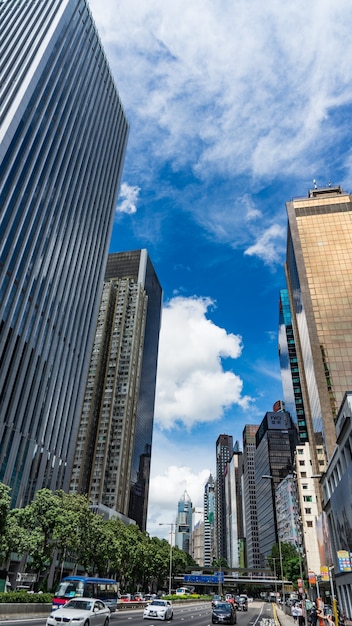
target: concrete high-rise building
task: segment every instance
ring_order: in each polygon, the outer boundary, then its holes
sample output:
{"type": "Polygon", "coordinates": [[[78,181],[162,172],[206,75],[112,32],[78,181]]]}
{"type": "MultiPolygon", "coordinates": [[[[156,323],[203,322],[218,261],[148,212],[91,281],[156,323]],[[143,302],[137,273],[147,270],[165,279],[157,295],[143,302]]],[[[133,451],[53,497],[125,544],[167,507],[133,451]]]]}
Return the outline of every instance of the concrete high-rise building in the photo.
{"type": "Polygon", "coordinates": [[[336,442],[336,437],[334,421],[345,393],[351,386],[352,370],[352,250],[350,245],[352,233],[352,197],[337,187],[311,189],[307,198],[295,199],[287,203],[288,225],[286,272],[292,319],[309,441],[311,450],[312,474],[321,473],[315,449],[323,441],[328,459],[332,455],[336,442]]]}
{"type": "Polygon", "coordinates": [[[233,453],[233,437],[229,435],[223,434],[218,437],[216,444],[216,530],[217,552],[217,559],[223,558],[227,560],[226,539],[226,524],[225,487],[225,470],[227,463],[231,458],[233,453]]]}
{"type": "Polygon", "coordinates": [[[238,440],[235,444],[233,454],[231,458],[228,462],[225,469],[225,503],[226,525],[226,544],[227,564],[232,568],[245,567],[242,556],[244,553],[243,509],[242,502],[242,473],[243,455],[239,448],[238,440]]]}
{"type": "Polygon", "coordinates": [[[291,543],[296,549],[301,547],[303,540],[300,521],[300,509],[298,500],[297,485],[294,475],[290,472],[276,487],[276,509],[277,515],[278,537],[282,543],[291,543]]]}
{"type": "Polygon", "coordinates": [[[85,0],[53,0],[49,2],[10,0],[1,3],[1,31],[2,47],[0,77],[1,88],[0,139],[0,480],[12,488],[12,506],[22,506],[31,501],[36,491],[42,487],[68,489],[85,384],[114,216],[128,133],[128,124],[91,15],[85,0]]]}
{"type": "Polygon", "coordinates": [[[275,412],[267,412],[256,434],[256,449],[254,455],[254,471],[256,490],[256,497],[258,528],[259,546],[262,567],[270,553],[274,544],[278,543],[277,516],[275,493],[275,488],[288,474],[292,474],[294,467],[294,454],[298,439],[297,429],[289,413],[285,411],[275,412]]]}
{"type": "Polygon", "coordinates": [[[215,534],[215,481],[211,473],[204,488],[204,566],[211,566],[216,557],[215,534]]]}
{"type": "Polygon", "coordinates": [[[190,553],[192,557],[200,567],[204,566],[204,508],[192,508],[192,531],[190,541],[190,553]]]}
{"type": "Polygon", "coordinates": [[[176,520],[175,543],[180,549],[190,554],[190,539],[192,531],[192,502],[186,490],[182,495],[178,503],[178,511],[176,520]]]}
{"type": "Polygon", "coordinates": [[[246,425],[243,431],[243,498],[244,520],[244,534],[246,538],[246,553],[247,567],[255,569],[260,568],[261,564],[259,545],[256,494],[254,464],[254,457],[256,446],[256,435],[259,425],[246,425]]]}
{"type": "Polygon", "coordinates": [[[71,492],[86,493],[97,507],[101,505],[135,521],[143,531],[146,527],[157,365],[162,299],[162,290],[146,249],[134,251],[109,254],[85,393],[76,447],[70,487],[71,492]]]}

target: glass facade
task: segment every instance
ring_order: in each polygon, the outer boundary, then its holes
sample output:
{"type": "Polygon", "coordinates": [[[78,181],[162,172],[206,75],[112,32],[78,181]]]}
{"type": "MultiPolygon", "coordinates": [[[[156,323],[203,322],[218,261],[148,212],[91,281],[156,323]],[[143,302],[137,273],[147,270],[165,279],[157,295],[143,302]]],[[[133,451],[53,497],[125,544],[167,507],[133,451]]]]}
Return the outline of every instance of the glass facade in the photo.
{"type": "Polygon", "coordinates": [[[225,486],[225,472],[228,461],[232,458],[233,452],[233,437],[229,435],[223,434],[218,437],[216,444],[216,521],[217,543],[217,558],[227,558],[226,533],[226,526],[227,522],[226,517],[225,486]]]}
{"type": "Polygon", "coordinates": [[[204,488],[204,566],[211,566],[216,557],[215,540],[215,481],[211,473],[204,488]]]}
{"type": "Polygon", "coordinates": [[[289,413],[285,411],[279,412],[267,412],[259,427],[256,436],[256,449],[254,455],[254,460],[259,542],[261,565],[264,566],[267,558],[271,551],[273,544],[278,542],[277,520],[275,494],[275,487],[287,476],[292,473],[294,465],[294,453],[298,440],[297,429],[289,413]]]}
{"type": "Polygon", "coordinates": [[[89,10],[85,0],[58,0],[23,2],[19,0],[8,0],[1,4],[1,31],[4,54],[1,59],[2,108],[0,114],[0,464],[0,480],[12,487],[12,505],[21,506],[31,501],[36,490],[43,487],[68,489],[77,431],[106,262],[128,133],[128,124],[89,10]]]}
{"type": "Polygon", "coordinates": [[[285,404],[285,408],[291,415],[298,425],[299,438],[302,443],[308,441],[308,435],[302,391],[296,348],[289,298],[287,289],[280,290],[279,313],[279,358],[284,397],[285,404]]]}
{"type": "Polygon", "coordinates": [[[226,518],[226,539],[227,561],[228,565],[233,568],[240,567],[244,567],[245,563],[241,561],[240,546],[244,545],[242,497],[242,485],[241,480],[243,468],[243,462],[242,453],[239,449],[238,442],[236,443],[232,459],[228,462],[225,475],[225,496],[226,518]]]}
{"type": "Polygon", "coordinates": [[[178,511],[176,520],[175,539],[175,543],[179,548],[187,553],[190,553],[190,540],[193,528],[192,527],[192,502],[186,490],[178,502],[178,511]]]}
{"type": "Polygon", "coordinates": [[[352,376],[352,252],[350,244],[352,233],[352,204],[350,196],[338,187],[311,191],[307,199],[297,199],[287,204],[289,226],[287,258],[287,275],[291,306],[297,333],[296,340],[301,378],[307,393],[305,400],[306,416],[314,432],[323,434],[327,453],[331,455],[334,449],[336,439],[334,421],[346,390],[350,389],[352,376]]]}

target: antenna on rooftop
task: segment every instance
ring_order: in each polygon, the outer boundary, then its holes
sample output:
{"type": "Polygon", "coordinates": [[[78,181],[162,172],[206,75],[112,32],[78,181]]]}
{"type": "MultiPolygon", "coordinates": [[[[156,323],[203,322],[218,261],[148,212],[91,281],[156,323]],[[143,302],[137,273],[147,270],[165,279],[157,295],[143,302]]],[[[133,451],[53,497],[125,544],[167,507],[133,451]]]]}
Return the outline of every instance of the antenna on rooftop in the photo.
{"type": "Polygon", "coordinates": [[[313,179],[314,188],[317,189],[317,184],[315,179],[313,179]]]}

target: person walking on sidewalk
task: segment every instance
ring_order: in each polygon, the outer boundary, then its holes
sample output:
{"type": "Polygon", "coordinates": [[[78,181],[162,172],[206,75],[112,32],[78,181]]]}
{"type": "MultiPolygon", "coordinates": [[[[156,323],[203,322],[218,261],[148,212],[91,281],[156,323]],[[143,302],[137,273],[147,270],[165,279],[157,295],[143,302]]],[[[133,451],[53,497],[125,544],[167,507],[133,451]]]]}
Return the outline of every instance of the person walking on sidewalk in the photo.
{"type": "Polygon", "coordinates": [[[303,612],[301,603],[300,603],[296,605],[297,614],[298,622],[298,626],[304,626],[305,622],[304,615],[303,617],[303,612]]]}
{"type": "Polygon", "coordinates": [[[297,603],[293,604],[291,608],[291,612],[294,622],[298,623],[297,622],[298,618],[297,606],[296,604],[297,603]]]}
{"type": "Polygon", "coordinates": [[[308,621],[311,626],[316,626],[318,617],[317,611],[315,606],[313,606],[309,615],[308,621]]]}

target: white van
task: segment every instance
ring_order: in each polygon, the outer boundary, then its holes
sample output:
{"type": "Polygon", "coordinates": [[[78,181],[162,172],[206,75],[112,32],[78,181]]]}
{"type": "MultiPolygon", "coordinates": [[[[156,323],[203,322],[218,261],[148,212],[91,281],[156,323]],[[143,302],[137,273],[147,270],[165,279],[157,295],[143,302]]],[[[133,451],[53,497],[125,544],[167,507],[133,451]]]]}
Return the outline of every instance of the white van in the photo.
{"type": "Polygon", "coordinates": [[[176,589],[176,595],[187,595],[191,594],[191,592],[189,588],[185,587],[181,587],[181,588],[176,589]]]}

